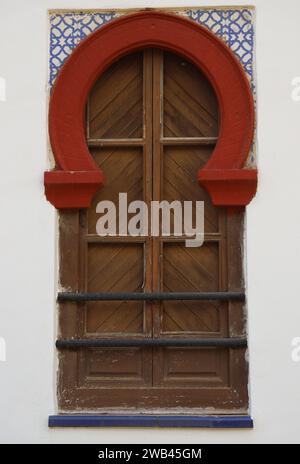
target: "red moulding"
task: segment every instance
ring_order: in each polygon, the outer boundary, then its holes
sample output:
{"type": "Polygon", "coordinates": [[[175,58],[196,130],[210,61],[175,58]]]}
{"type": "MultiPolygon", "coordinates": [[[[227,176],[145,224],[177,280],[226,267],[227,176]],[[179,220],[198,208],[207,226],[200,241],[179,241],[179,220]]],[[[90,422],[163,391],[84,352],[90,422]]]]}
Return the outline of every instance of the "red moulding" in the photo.
{"type": "Polygon", "coordinates": [[[198,173],[198,180],[208,191],[214,204],[226,206],[242,206],[248,204],[256,193],[257,177],[257,170],[243,169],[252,143],[254,128],[254,109],[252,93],[246,76],[239,62],[226,44],[205,28],[186,18],[168,13],[148,11],[124,16],[105,25],[90,35],[76,47],[61,69],[51,94],[49,112],[49,131],[50,141],[57,167],[55,171],[45,172],[45,191],[47,199],[57,208],[85,208],[89,206],[96,191],[103,185],[104,175],[94,161],[88,149],[84,127],[84,111],[89,92],[97,78],[115,61],[125,54],[147,47],[158,47],[180,54],[194,63],[207,76],[217,95],[220,111],[220,130],[218,142],[208,162],[198,173]]]}
{"type": "Polygon", "coordinates": [[[47,199],[58,209],[87,208],[90,204],[91,200],[97,191],[104,184],[104,176],[102,171],[98,170],[82,171],[65,171],[59,170],[49,171],[44,173],[45,190],[47,199]]]}
{"type": "Polygon", "coordinates": [[[232,169],[234,170],[224,169],[217,170],[204,168],[199,171],[198,176],[199,181],[209,193],[213,204],[220,206],[246,206],[255,195],[257,187],[257,169],[232,169]]]}

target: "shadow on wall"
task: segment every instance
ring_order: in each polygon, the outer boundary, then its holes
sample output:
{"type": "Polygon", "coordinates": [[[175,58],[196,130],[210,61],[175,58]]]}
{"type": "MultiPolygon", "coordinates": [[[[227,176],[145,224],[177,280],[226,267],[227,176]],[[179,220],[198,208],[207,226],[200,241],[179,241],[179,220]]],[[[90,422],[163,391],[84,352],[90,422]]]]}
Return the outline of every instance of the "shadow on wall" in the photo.
{"type": "Polygon", "coordinates": [[[0,362],[5,362],[6,360],[6,342],[4,338],[2,337],[0,337],[0,362]]]}
{"type": "Polygon", "coordinates": [[[2,77],[0,77],[0,101],[4,102],[5,100],[6,102],[6,82],[4,78],[2,77]]]}

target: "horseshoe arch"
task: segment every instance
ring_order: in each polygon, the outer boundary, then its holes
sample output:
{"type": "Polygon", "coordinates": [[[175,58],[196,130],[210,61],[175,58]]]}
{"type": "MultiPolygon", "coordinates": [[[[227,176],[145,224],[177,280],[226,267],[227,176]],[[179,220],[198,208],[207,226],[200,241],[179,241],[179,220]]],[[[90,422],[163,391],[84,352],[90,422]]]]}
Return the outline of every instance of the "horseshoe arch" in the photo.
{"type": "Polygon", "coordinates": [[[198,180],[208,191],[215,205],[230,206],[246,206],[255,195],[257,183],[257,169],[245,169],[244,165],[251,147],[254,129],[254,104],[249,82],[238,60],[224,42],[203,27],[190,20],[174,14],[149,11],[122,16],[105,25],[90,35],[77,46],[63,66],[57,78],[51,94],[49,110],[49,131],[50,141],[57,168],[44,174],[45,191],[47,199],[58,209],[73,208],[88,208],[96,191],[104,184],[104,175],[94,161],[87,147],[84,128],[84,111],[89,92],[98,76],[120,57],[130,52],[147,47],[159,47],[183,55],[197,66],[207,76],[213,87],[218,99],[220,111],[220,130],[217,144],[208,162],[198,173],[198,180]]]}

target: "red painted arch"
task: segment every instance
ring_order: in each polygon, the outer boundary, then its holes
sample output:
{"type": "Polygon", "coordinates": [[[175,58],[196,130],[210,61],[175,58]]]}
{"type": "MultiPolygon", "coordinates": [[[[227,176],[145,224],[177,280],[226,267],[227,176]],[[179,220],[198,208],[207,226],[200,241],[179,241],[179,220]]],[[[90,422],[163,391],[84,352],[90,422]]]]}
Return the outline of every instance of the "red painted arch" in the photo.
{"type": "Polygon", "coordinates": [[[254,108],[252,95],[247,78],[239,62],[224,42],[203,27],[181,16],[159,12],[148,11],[123,16],[105,25],[90,35],[76,47],[63,66],[57,78],[51,95],[49,111],[49,132],[51,145],[56,162],[56,170],[45,173],[45,188],[47,199],[58,208],[81,208],[88,207],[94,194],[104,182],[104,176],[95,163],[87,147],[84,128],[84,111],[89,92],[99,75],[120,57],[135,50],[147,47],[159,47],[182,55],[191,61],[205,73],[215,90],[219,102],[220,112],[220,130],[217,144],[207,164],[198,172],[198,179],[209,192],[215,205],[246,205],[254,195],[256,190],[257,175],[256,170],[243,169],[253,139],[254,119],[254,108]]]}

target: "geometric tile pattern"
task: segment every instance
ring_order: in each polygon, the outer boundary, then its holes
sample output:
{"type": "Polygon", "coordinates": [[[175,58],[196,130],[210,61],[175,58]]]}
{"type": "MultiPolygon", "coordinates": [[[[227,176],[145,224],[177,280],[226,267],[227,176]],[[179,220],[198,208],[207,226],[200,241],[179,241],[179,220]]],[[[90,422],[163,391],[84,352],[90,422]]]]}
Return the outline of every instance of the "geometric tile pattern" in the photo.
{"type": "Polygon", "coordinates": [[[247,75],[253,80],[253,43],[254,37],[253,14],[253,10],[245,8],[243,9],[235,9],[229,8],[227,9],[216,9],[206,10],[196,9],[198,10],[191,9],[186,11],[186,14],[189,18],[206,27],[226,42],[227,44],[235,54],[241,63],[247,75]]]}
{"type": "Polygon", "coordinates": [[[116,17],[115,13],[71,13],[50,14],[50,48],[49,52],[50,58],[49,60],[50,70],[49,82],[51,87],[58,72],[65,60],[76,46],[89,34],[103,25],[116,17]]]}

